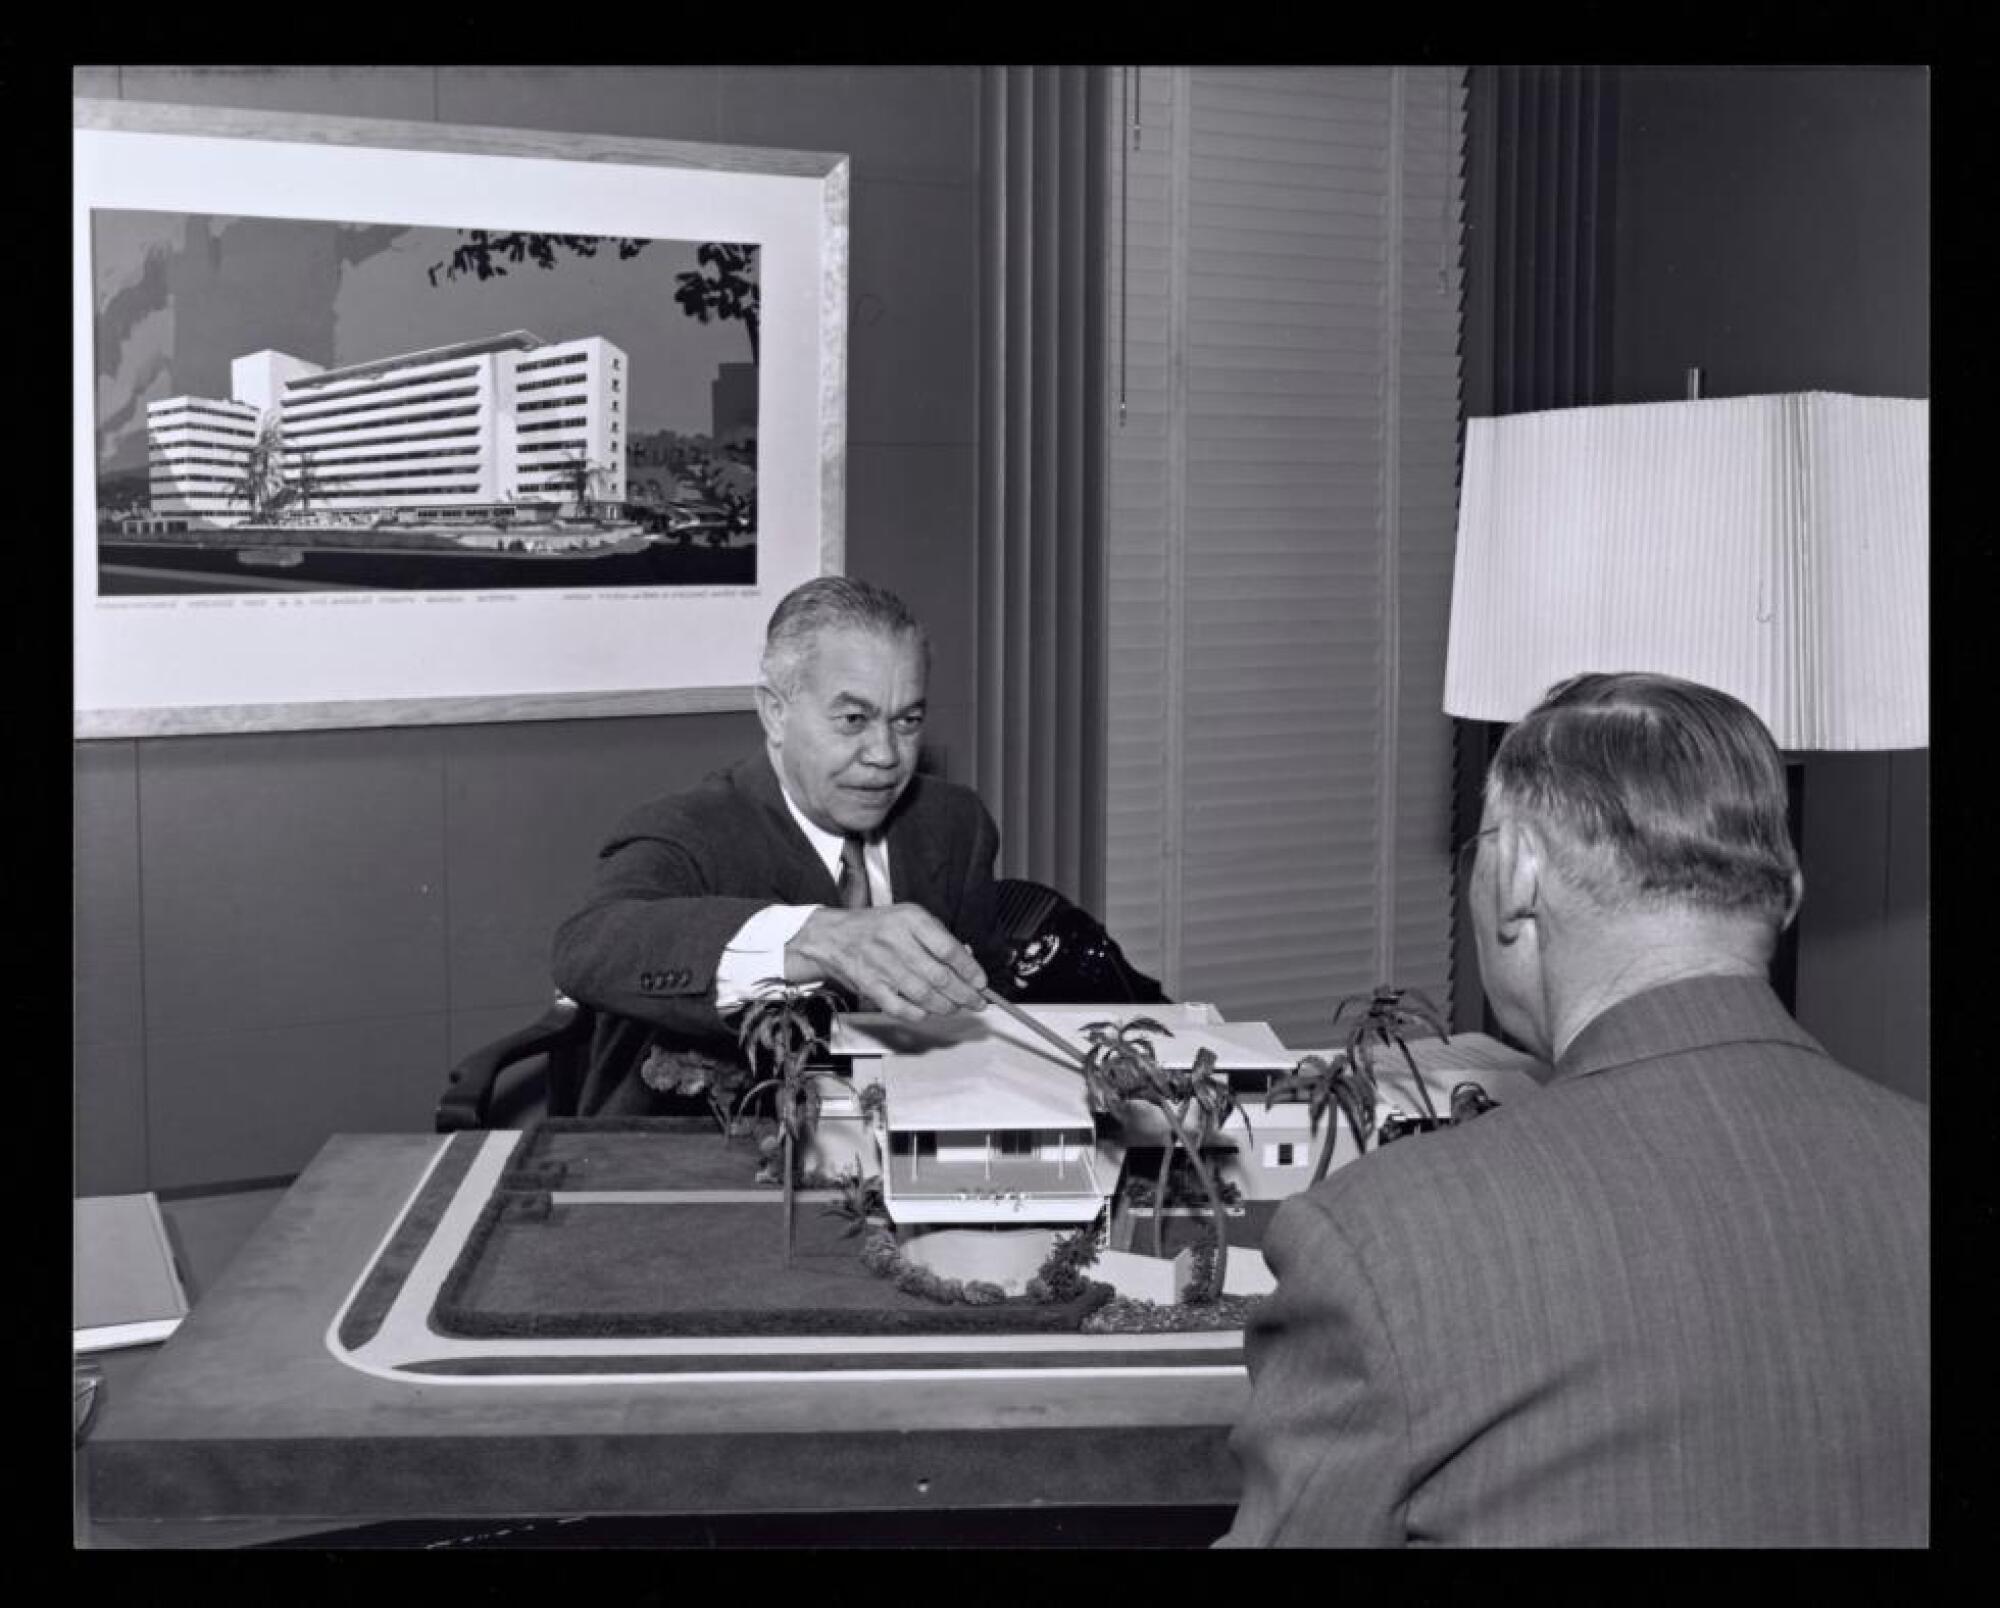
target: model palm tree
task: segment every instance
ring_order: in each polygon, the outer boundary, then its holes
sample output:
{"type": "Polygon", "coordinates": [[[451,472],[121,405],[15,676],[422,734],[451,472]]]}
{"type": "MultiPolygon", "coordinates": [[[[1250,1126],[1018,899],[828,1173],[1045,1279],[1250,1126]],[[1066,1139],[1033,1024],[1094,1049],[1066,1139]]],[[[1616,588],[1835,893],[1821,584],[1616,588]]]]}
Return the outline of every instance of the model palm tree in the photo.
{"type": "MultiPolygon", "coordinates": [[[[1328,1057],[1307,1055],[1266,1093],[1266,1108],[1282,1100],[1308,1100],[1310,1130],[1317,1136],[1320,1119],[1336,1109],[1346,1120],[1361,1154],[1375,1133],[1379,1082],[1374,1065],[1375,1047],[1393,1045],[1402,1056],[1427,1116],[1420,1121],[1394,1117],[1382,1126],[1379,1143],[1386,1143],[1411,1131],[1465,1122],[1497,1105],[1479,1084],[1465,1080],[1451,1089],[1448,1116],[1440,1117],[1406,1041],[1411,1029],[1422,1029],[1448,1043],[1450,1036],[1440,1013],[1421,990],[1384,987],[1340,1000],[1333,1017],[1336,1026],[1353,1010],[1344,1048],[1328,1057]]],[[[1338,1121],[1330,1116],[1328,1130],[1316,1162],[1312,1182],[1325,1178],[1336,1145],[1338,1121]]]]}
{"type": "Polygon", "coordinates": [[[1155,1188],[1154,1255],[1162,1255],[1167,1181],[1175,1147],[1187,1156],[1208,1197],[1217,1253],[1207,1296],[1220,1296],[1225,1282],[1227,1251],[1226,1206],[1214,1174],[1201,1155],[1202,1146],[1213,1138],[1231,1113],[1241,1109],[1225,1079],[1215,1076],[1215,1055],[1208,1049],[1199,1050],[1190,1069],[1163,1067],[1150,1035],[1172,1036],[1169,1029],[1153,1018],[1139,1017],[1123,1023],[1103,1022],[1088,1024],[1083,1031],[1090,1046],[1082,1062],[1087,1094],[1092,1110],[1108,1113],[1121,1104],[1136,1103],[1151,1107],[1163,1117],[1169,1132],[1155,1188]]]}
{"type": "Polygon", "coordinates": [[[1364,1069],[1372,1093],[1375,1082],[1373,1057],[1375,1046],[1395,1045],[1409,1070],[1427,1119],[1434,1125],[1441,1120],[1405,1039],[1412,1030],[1422,1029],[1415,1036],[1431,1034],[1448,1043],[1449,1034],[1440,1011],[1419,989],[1382,986],[1365,995],[1351,995],[1338,1002],[1333,1021],[1337,1028],[1350,1009],[1356,1010],[1344,1044],[1347,1061],[1364,1069]]]}
{"type": "Polygon", "coordinates": [[[1290,1073],[1274,1082],[1264,1098],[1267,1109],[1278,1102],[1305,1099],[1309,1107],[1309,1132],[1317,1137],[1322,1117],[1328,1119],[1327,1135],[1320,1147],[1311,1182],[1317,1183],[1326,1176],[1337,1142],[1339,1116],[1344,1116],[1355,1139],[1357,1153],[1364,1151],[1375,1126],[1377,1087],[1372,1067],[1354,1062],[1345,1051],[1328,1056],[1306,1055],[1290,1073]]]}
{"type": "Polygon", "coordinates": [[[775,1093],[784,1205],[784,1244],[787,1263],[791,1259],[794,1241],[794,1203],[798,1152],[815,1131],[821,1110],[820,1082],[833,1074],[807,1066],[812,1056],[826,1048],[839,1007],[834,995],[825,991],[767,978],[744,1011],[737,1034],[754,1079],[738,1101],[735,1118],[725,1130],[725,1142],[753,1098],[769,1088],[775,1093]]]}

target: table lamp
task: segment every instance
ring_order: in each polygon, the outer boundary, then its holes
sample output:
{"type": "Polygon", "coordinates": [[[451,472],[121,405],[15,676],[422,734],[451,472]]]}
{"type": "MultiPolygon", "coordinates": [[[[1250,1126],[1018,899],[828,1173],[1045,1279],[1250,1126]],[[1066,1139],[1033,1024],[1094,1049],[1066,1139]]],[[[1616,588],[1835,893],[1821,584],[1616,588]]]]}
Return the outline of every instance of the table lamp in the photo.
{"type": "MultiPolygon", "coordinates": [[[[1928,401],[1815,392],[1567,409],[1468,420],[1444,688],[1446,714],[1505,724],[1522,718],[1555,682],[1584,671],[1657,671],[1704,683],[1735,695],[1760,715],[1787,754],[1928,746],[1928,401]]],[[[1789,1005],[1795,952],[1787,943],[1772,972],[1789,1005]]],[[[1801,848],[1799,766],[1792,765],[1793,834],[1801,848]]]]}

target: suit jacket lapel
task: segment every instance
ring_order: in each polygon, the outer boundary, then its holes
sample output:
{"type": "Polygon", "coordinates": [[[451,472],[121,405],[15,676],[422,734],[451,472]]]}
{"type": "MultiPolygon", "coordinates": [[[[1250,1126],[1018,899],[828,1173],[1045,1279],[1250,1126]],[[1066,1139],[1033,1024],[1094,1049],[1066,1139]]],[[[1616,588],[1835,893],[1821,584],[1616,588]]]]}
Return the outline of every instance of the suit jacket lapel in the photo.
{"type": "MultiPolygon", "coordinates": [[[[767,750],[742,761],[735,769],[735,787],[749,799],[758,826],[771,845],[774,875],[782,902],[795,904],[830,904],[838,901],[838,883],[798,826],[787,803],[767,750]]],[[[932,829],[932,812],[925,807],[922,776],[913,779],[887,826],[892,891],[897,902],[916,902],[936,912],[948,912],[949,863],[947,851],[932,829]]]]}
{"type": "Polygon", "coordinates": [[[891,880],[896,901],[918,903],[935,912],[949,911],[946,897],[949,869],[944,848],[930,828],[929,812],[923,808],[923,778],[913,779],[888,827],[891,880]]]}
{"type": "Polygon", "coordinates": [[[795,820],[786,801],[768,752],[762,751],[737,765],[734,777],[736,788],[750,800],[757,828],[770,844],[773,874],[780,902],[790,904],[830,904],[837,901],[837,884],[795,820]]]}

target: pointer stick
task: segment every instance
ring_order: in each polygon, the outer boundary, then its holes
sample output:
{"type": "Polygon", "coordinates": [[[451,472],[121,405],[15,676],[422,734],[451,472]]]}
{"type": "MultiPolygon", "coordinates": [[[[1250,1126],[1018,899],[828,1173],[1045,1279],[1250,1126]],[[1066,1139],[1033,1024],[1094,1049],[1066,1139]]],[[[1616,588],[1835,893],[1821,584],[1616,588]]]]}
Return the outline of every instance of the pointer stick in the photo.
{"type": "Polygon", "coordinates": [[[991,987],[982,989],[985,998],[1062,1051],[1066,1057],[1080,1069],[1086,1066],[1085,1057],[1072,1042],[1016,1005],[997,994],[991,987]]]}

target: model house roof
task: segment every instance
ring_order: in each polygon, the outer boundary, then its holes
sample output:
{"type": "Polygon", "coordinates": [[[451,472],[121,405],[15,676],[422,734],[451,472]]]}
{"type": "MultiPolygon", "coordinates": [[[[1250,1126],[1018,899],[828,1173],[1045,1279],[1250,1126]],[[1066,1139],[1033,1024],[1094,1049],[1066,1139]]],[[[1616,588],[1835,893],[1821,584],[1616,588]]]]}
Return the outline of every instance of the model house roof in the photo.
{"type": "MultiPolygon", "coordinates": [[[[1291,1071],[1300,1055],[1286,1048],[1266,1022],[1231,1023],[1212,1020],[1209,1006],[1185,1004],[1130,1006],[1057,1004],[1027,1006],[1030,1015],[1076,1044],[1079,1054],[1090,1047],[1084,1031],[1092,1023],[1150,1017],[1169,1030],[1151,1038],[1162,1066],[1189,1067],[1203,1047],[1213,1051],[1222,1070],[1291,1071]]],[[[1008,1042],[1032,1051],[1040,1058],[1054,1055],[1037,1036],[1002,1011],[992,1010],[909,1023],[875,1013],[846,1013],[835,1022],[830,1053],[860,1058],[888,1051],[910,1055],[944,1048],[1008,1042]]]]}
{"type": "Polygon", "coordinates": [[[1093,1126],[1081,1076],[1051,1060],[1038,1058],[1006,1043],[955,1045],[912,1057],[886,1055],[877,1064],[858,1067],[854,1081],[859,1088],[875,1077],[885,1086],[885,1118],[890,1131],[971,1132],[1005,1129],[1078,1130],[1093,1126]]]}

